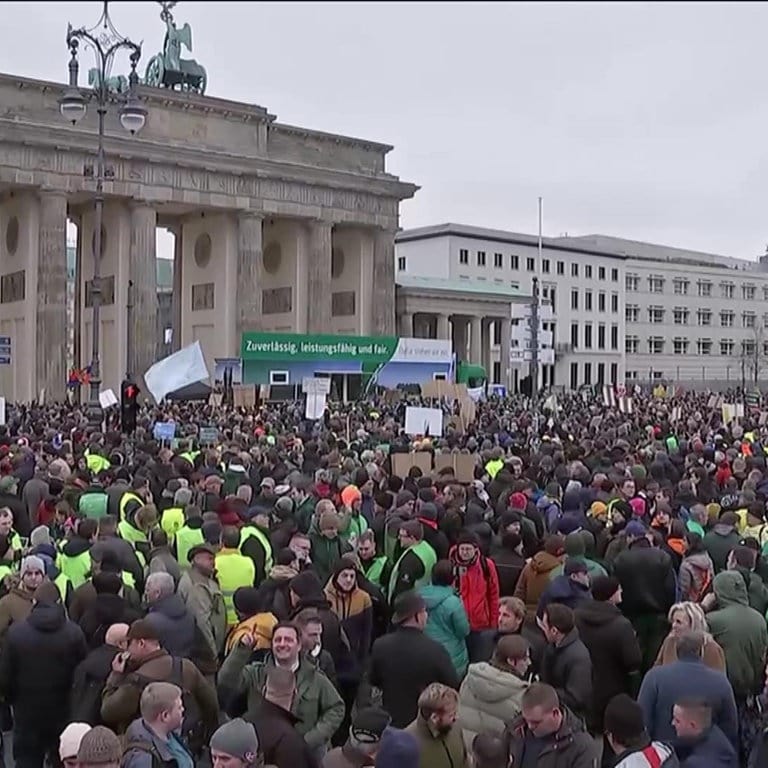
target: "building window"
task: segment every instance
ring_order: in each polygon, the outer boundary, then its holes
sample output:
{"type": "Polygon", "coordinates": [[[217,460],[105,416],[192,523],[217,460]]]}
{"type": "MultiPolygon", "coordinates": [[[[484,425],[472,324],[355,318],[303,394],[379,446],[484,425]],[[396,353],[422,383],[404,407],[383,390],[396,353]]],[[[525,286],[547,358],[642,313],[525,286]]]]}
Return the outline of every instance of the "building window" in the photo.
{"type": "Polygon", "coordinates": [[[619,270],[616,268],[612,268],[611,273],[611,278],[612,282],[618,282],[619,280],[619,270]]]}
{"type": "Polygon", "coordinates": [[[553,314],[556,312],[556,290],[554,286],[550,286],[549,298],[550,306],[551,306],[553,314]]]}
{"type": "Polygon", "coordinates": [[[611,363],[611,369],[610,367],[611,374],[610,383],[614,384],[618,383],[618,364],[614,363],[611,363]]]}
{"type": "Polygon", "coordinates": [[[697,312],[697,321],[700,326],[710,326],[712,323],[712,313],[710,309],[698,309],[697,312]]]}
{"type": "Polygon", "coordinates": [[[584,330],[584,345],[585,349],[592,349],[592,323],[586,323],[584,330]]]}
{"type": "Polygon", "coordinates": [[[579,276],[579,272],[578,263],[574,262],[571,265],[571,276],[573,277],[577,277],[579,276]]]}
{"type": "Polygon", "coordinates": [[[721,327],[733,327],[735,314],[732,310],[724,310],[720,312],[720,321],[721,327]]]}
{"type": "Polygon", "coordinates": [[[754,328],[756,318],[754,313],[750,312],[744,312],[742,315],[742,327],[747,328],[754,328]]]}
{"type": "Polygon", "coordinates": [[[605,382],[605,363],[597,363],[597,384],[602,386],[605,382]]]}
{"type": "Polygon", "coordinates": [[[626,291],[631,292],[637,292],[639,289],[640,278],[636,275],[628,274],[625,277],[625,287],[626,291]]]}
{"type": "Polygon", "coordinates": [[[735,287],[733,283],[723,282],[725,283],[721,283],[721,292],[722,298],[729,299],[734,299],[734,289],[735,287]]]}
{"type": "Polygon", "coordinates": [[[592,279],[592,275],[593,271],[591,265],[585,265],[585,277],[588,279],[592,279]]]}
{"type": "Polygon", "coordinates": [[[619,297],[618,293],[611,293],[611,313],[618,313],[619,309],[619,297]]]}
{"type": "Polygon", "coordinates": [[[625,352],[628,354],[637,354],[639,349],[639,338],[635,336],[626,336],[625,339],[625,352]]]}
{"type": "Polygon", "coordinates": [[[697,284],[698,292],[698,296],[707,298],[711,297],[712,293],[712,283],[709,281],[704,281],[700,280],[697,284]]]}
{"type": "Polygon", "coordinates": [[[659,324],[663,323],[665,311],[663,307],[656,306],[648,307],[649,322],[653,324],[659,324]]]}
{"type": "Polygon", "coordinates": [[[673,288],[674,294],[679,295],[687,295],[689,287],[689,280],[685,278],[675,277],[673,280],[673,288]]]}
{"type": "Polygon", "coordinates": [[[492,366],[493,370],[493,376],[492,381],[498,383],[502,381],[501,374],[501,363],[498,361],[494,361],[492,366]]]}
{"type": "Polygon", "coordinates": [[[570,336],[571,344],[573,351],[577,349],[579,345],[579,324],[575,322],[571,324],[570,336]]]}
{"type": "Polygon", "coordinates": [[[733,340],[729,339],[722,339],[720,342],[720,354],[723,356],[729,356],[733,355],[735,345],[733,340]]]}
{"type": "Polygon", "coordinates": [[[711,355],[713,343],[711,339],[699,339],[697,342],[697,353],[700,355],[711,355]]]}
{"type": "Polygon", "coordinates": [[[399,257],[398,258],[398,271],[402,272],[406,271],[406,257],[402,256],[401,256],[399,257]]]}
{"type": "Polygon", "coordinates": [[[542,259],[542,272],[546,274],[550,274],[550,260],[548,259],[542,259]]]}
{"type": "Polygon", "coordinates": [[[572,362],[570,365],[570,386],[571,390],[576,390],[578,387],[578,363],[572,362]]]}
{"type": "Polygon", "coordinates": [[[687,325],[689,316],[689,309],[682,307],[677,307],[673,309],[673,320],[674,324],[679,325],[687,325]]]}
{"type": "Polygon", "coordinates": [[[579,306],[579,294],[578,289],[571,289],[571,310],[578,310],[579,306]]]}
{"type": "Polygon", "coordinates": [[[648,344],[649,354],[663,354],[665,341],[664,337],[650,337],[648,340],[648,344]]]}
{"type": "Polygon", "coordinates": [[[618,339],[619,329],[618,325],[612,324],[611,327],[610,339],[611,343],[611,350],[616,351],[618,350],[618,339]]]}
{"type": "Polygon", "coordinates": [[[270,385],[285,385],[289,384],[289,372],[286,370],[271,370],[269,373],[269,381],[270,385]]]}
{"type": "Polygon", "coordinates": [[[635,305],[625,305],[625,318],[626,322],[631,323],[635,323],[639,322],[639,306],[635,305]]]}
{"type": "Polygon", "coordinates": [[[469,257],[469,251],[466,249],[460,249],[459,254],[459,260],[461,265],[468,265],[469,257]]]}
{"type": "Polygon", "coordinates": [[[593,306],[592,297],[592,290],[585,290],[585,311],[592,311],[593,306]]]}
{"type": "Polygon", "coordinates": [[[564,262],[562,261],[557,261],[556,265],[557,275],[561,275],[561,276],[565,274],[565,269],[564,262]]]}
{"type": "Polygon", "coordinates": [[[684,355],[688,353],[689,344],[689,340],[685,338],[677,337],[673,339],[673,354],[678,355],[684,355]]]}
{"type": "Polygon", "coordinates": [[[660,276],[652,276],[654,275],[648,277],[649,291],[651,293],[664,293],[664,278],[660,276]]]}
{"type": "Polygon", "coordinates": [[[600,266],[602,267],[598,267],[598,279],[601,280],[605,280],[606,276],[606,271],[605,267],[600,266]]]}
{"type": "Polygon", "coordinates": [[[477,251],[477,265],[482,267],[486,266],[486,253],[483,251],[477,251]]]}
{"type": "Polygon", "coordinates": [[[742,351],[742,355],[746,357],[752,357],[755,352],[755,344],[754,340],[743,340],[741,343],[742,351]]]}
{"type": "Polygon", "coordinates": [[[605,350],[606,344],[606,328],[605,324],[598,324],[597,345],[597,350],[605,350]]]}
{"type": "Polygon", "coordinates": [[[493,343],[496,347],[501,344],[501,322],[493,322],[493,343]]]}
{"type": "Polygon", "coordinates": [[[519,259],[518,255],[512,254],[510,258],[511,265],[511,269],[514,270],[518,270],[519,268],[519,259]]]}
{"type": "Polygon", "coordinates": [[[494,267],[497,268],[502,268],[503,266],[503,254],[501,253],[495,253],[494,256],[494,267]]]}
{"type": "Polygon", "coordinates": [[[606,294],[601,291],[598,295],[598,312],[606,312],[606,294]]]}
{"type": "Polygon", "coordinates": [[[742,286],[742,296],[744,300],[754,300],[756,293],[756,288],[754,285],[746,284],[742,286]]]}
{"type": "Polygon", "coordinates": [[[584,382],[587,386],[591,384],[592,372],[592,367],[591,363],[584,363],[584,382]]]}
{"type": "Polygon", "coordinates": [[[765,301],[768,301],[768,285],[764,285],[763,288],[763,296],[765,301]]]}
{"type": "Polygon", "coordinates": [[[535,259],[532,257],[528,257],[526,260],[526,268],[528,272],[534,272],[535,270],[535,259]]]}

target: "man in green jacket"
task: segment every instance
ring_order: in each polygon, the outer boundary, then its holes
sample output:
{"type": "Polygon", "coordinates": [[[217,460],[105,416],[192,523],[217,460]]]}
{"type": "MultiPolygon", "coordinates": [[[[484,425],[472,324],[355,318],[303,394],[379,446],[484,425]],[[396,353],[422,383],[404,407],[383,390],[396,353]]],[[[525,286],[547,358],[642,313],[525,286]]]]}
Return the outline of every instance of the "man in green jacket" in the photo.
{"type": "Polygon", "coordinates": [[[470,764],[459,727],[455,727],[458,711],[458,694],[454,689],[439,683],[432,683],[419,696],[417,717],[405,730],[415,737],[419,745],[419,768],[467,768],[470,764]]]}
{"type": "Polygon", "coordinates": [[[266,683],[267,673],[270,667],[279,666],[295,672],[296,688],[290,711],[300,720],[295,726],[310,749],[317,750],[328,744],[343,720],[345,710],[343,700],[325,675],[302,655],[298,627],[289,623],[278,623],[273,630],[270,655],[263,661],[249,663],[252,652],[253,638],[247,634],[230,653],[221,667],[218,678],[219,696],[226,701],[232,701],[246,694],[247,698],[246,720],[255,721],[266,683]]]}

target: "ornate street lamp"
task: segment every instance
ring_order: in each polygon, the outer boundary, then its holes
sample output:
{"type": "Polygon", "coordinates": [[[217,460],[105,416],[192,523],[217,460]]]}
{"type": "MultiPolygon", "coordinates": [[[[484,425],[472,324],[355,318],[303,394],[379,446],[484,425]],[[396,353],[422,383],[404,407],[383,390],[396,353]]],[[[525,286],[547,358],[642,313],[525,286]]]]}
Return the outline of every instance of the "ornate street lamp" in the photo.
{"type": "Polygon", "coordinates": [[[105,117],[111,102],[119,104],[119,120],[124,129],[134,136],[145,126],[147,111],[137,97],[136,90],[139,80],[135,70],[141,56],[141,44],[134,43],[117,32],[109,16],[108,0],[104,1],[102,15],[95,27],[74,29],[69,24],[66,39],[71,56],[69,63],[69,85],[59,101],[62,118],[75,125],[86,115],[88,101],[95,101],[98,118],[98,142],[95,175],[91,167],[84,168],[84,175],[95,176],[95,215],[93,244],[94,266],[91,295],[93,312],[90,390],[87,410],[89,422],[95,427],[101,428],[103,415],[99,400],[101,382],[99,348],[100,327],[102,239],[104,194],[103,187],[106,174],[104,144],[105,117]],[[78,49],[81,42],[94,51],[97,67],[90,71],[91,88],[84,92],[78,86],[78,49]],[[124,77],[110,78],[114,58],[119,50],[129,51],[130,71],[127,83],[124,77]]]}

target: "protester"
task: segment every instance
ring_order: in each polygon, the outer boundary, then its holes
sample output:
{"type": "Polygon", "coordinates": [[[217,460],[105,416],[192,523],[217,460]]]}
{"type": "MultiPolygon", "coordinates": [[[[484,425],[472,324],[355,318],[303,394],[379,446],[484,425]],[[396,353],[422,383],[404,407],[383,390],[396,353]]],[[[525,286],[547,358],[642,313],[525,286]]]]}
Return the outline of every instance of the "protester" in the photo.
{"type": "Polygon", "coordinates": [[[739,764],[736,749],[712,719],[712,706],[705,700],[679,698],[673,709],[673,724],[677,737],[676,750],[680,760],[681,768],[736,768],[739,764]]]}

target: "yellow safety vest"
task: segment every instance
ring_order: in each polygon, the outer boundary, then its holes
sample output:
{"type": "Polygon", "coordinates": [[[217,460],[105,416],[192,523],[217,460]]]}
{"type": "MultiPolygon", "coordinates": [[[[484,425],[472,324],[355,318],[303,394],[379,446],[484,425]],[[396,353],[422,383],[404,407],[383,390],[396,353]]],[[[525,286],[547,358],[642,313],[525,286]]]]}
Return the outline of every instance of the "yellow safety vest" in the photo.
{"type": "Polygon", "coordinates": [[[226,610],[228,627],[235,626],[238,622],[233,600],[234,593],[238,588],[254,586],[255,576],[255,567],[252,560],[233,549],[226,549],[219,552],[215,558],[217,579],[221,589],[226,610]]]}
{"type": "Polygon", "coordinates": [[[111,465],[107,459],[97,454],[93,454],[87,449],[84,454],[88,470],[94,474],[98,474],[100,471],[109,469],[111,465]]]}
{"type": "Polygon", "coordinates": [[[92,563],[89,551],[86,551],[76,556],[69,556],[61,552],[57,557],[57,566],[61,572],[73,586],[74,590],[86,582],[92,568],[92,563]]]}
{"type": "Polygon", "coordinates": [[[136,550],[137,544],[148,543],[148,539],[145,533],[131,525],[127,521],[123,520],[118,525],[118,532],[121,538],[130,542],[136,550]]]}
{"type": "Polygon", "coordinates": [[[185,525],[177,531],[175,539],[177,556],[177,560],[182,567],[188,566],[188,553],[194,547],[204,543],[204,537],[201,528],[196,529],[185,525]]]}
{"type": "Polygon", "coordinates": [[[119,503],[119,517],[120,521],[124,521],[126,519],[125,508],[130,501],[137,501],[142,506],[144,506],[146,502],[139,496],[131,491],[126,491],[122,496],[119,503]]]}
{"type": "Polygon", "coordinates": [[[165,510],[162,514],[160,525],[162,529],[168,536],[169,543],[172,543],[178,531],[184,526],[185,522],[184,510],[179,507],[173,507],[165,510]]]}
{"type": "Polygon", "coordinates": [[[241,529],[240,540],[240,547],[241,551],[244,544],[248,538],[255,537],[260,541],[265,553],[265,559],[264,564],[265,576],[268,576],[273,566],[273,556],[271,543],[266,535],[258,527],[251,525],[247,525],[241,529]]]}
{"type": "Polygon", "coordinates": [[[54,581],[54,583],[58,590],[60,594],[61,598],[63,604],[66,605],[68,596],[68,586],[70,582],[66,575],[63,572],[58,575],[54,581]]]}
{"type": "Polygon", "coordinates": [[[182,458],[189,462],[193,467],[197,456],[200,454],[200,451],[188,451],[180,454],[180,458],[182,458]]]}

